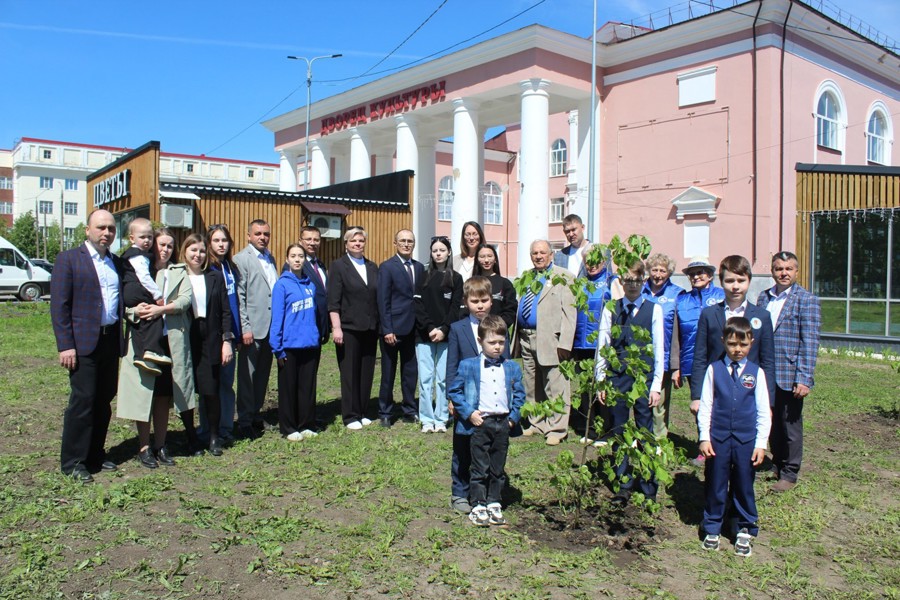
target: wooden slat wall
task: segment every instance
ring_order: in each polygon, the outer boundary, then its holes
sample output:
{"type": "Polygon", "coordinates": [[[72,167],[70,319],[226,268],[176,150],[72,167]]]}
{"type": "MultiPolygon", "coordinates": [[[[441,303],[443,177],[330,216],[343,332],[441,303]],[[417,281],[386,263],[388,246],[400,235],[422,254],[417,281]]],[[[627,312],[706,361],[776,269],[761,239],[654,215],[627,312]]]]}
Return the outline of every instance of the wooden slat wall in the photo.
{"type": "MultiPolygon", "coordinates": [[[[160,219],[158,198],[159,182],[159,151],[157,147],[151,146],[144,151],[136,155],[96,177],[88,176],[87,185],[86,214],[90,214],[94,209],[94,187],[108,178],[126,169],[131,169],[130,196],[107,204],[101,207],[115,214],[121,212],[146,205],[150,206],[150,219],[156,222],[160,219]]],[[[119,236],[127,236],[127,232],[119,232],[119,236]]]]}
{"type": "Polygon", "coordinates": [[[799,279],[802,286],[809,286],[809,268],[812,249],[812,217],[810,213],[845,210],[861,210],[900,207],[900,175],[884,175],[818,172],[797,172],[797,193],[796,250],[801,266],[799,279]]]}

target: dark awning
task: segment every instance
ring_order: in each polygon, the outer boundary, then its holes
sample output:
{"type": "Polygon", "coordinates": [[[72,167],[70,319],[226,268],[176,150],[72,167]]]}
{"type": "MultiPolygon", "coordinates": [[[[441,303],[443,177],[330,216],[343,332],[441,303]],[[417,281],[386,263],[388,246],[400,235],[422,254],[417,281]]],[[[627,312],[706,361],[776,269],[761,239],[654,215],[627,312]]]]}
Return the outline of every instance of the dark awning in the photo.
{"type": "Polygon", "coordinates": [[[340,204],[324,203],[305,201],[301,201],[300,203],[309,213],[338,215],[345,216],[350,215],[352,211],[346,207],[340,204]]]}

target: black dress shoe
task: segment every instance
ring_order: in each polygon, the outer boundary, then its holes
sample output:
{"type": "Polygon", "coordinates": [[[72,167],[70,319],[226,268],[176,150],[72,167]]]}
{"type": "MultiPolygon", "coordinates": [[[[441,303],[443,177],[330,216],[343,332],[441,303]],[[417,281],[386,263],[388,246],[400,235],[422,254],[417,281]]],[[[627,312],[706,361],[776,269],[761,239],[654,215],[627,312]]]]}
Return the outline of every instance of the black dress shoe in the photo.
{"type": "Polygon", "coordinates": [[[101,471],[110,472],[117,470],[117,465],[111,461],[106,460],[102,463],[100,467],[101,471]]]}
{"type": "Polygon", "coordinates": [[[407,416],[403,416],[401,420],[405,423],[410,424],[415,424],[419,422],[419,420],[416,416],[412,416],[406,415],[407,416]]]}
{"type": "Polygon", "coordinates": [[[165,466],[175,466],[175,462],[168,450],[165,446],[164,446],[155,450],[156,458],[159,464],[165,466]]]}
{"type": "Polygon", "coordinates": [[[237,433],[239,437],[243,439],[254,440],[260,437],[260,434],[251,426],[239,426],[237,429],[237,433]]]}
{"type": "Polygon", "coordinates": [[[386,428],[391,428],[392,424],[390,418],[385,417],[381,417],[379,423],[380,421],[380,426],[386,428]]]}
{"type": "Polygon", "coordinates": [[[213,438],[210,442],[209,447],[209,452],[214,456],[221,456],[223,453],[223,444],[221,440],[217,438],[213,438]]]}
{"type": "Polygon", "coordinates": [[[629,502],[631,493],[623,491],[615,495],[612,499],[610,504],[617,506],[624,506],[629,502]]]}
{"type": "Polygon", "coordinates": [[[73,478],[80,483],[85,484],[93,482],[93,477],[84,465],[79,464],[75,466],[69,476],[73,478]]]}
{"type": "Polygon", "coordinates": [[[144,467],[148,468],[153,469],[157,468],[159,464],[152,451],[149,447],[145,449],[140,451],[138,457],[140,462],[144,467]]]}
{"type": "Polygon", "coordinates": [[[198,440],[198,442],[190,443],[188,445],[187,452],[189,456],[193,456],[197,457],[201,456],[205,453],[205,449],[200,445],[198,440]]]}

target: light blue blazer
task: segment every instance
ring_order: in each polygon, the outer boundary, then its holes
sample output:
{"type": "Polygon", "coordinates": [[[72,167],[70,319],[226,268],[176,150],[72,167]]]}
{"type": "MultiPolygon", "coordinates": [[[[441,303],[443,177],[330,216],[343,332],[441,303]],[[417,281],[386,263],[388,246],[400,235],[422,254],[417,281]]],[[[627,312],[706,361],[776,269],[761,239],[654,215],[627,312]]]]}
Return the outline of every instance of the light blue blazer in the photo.
{"type": "MultiPolygon", "coordinates": [[[[469,421],[471,414],[479,408],[481,367],[482,355],[479,356],[462,360],[459,364],[459,368],[448,389],[448,396],[453,403],[457,416],[455,428],[455,433],[463,435],[472,435],[475,426],[469,421]]],[[[517,431],[520,418],[520,410],[525,401],[525,393],[522,381],[522,374],[521,367],[514,361],[506,359],[503,364],[509,410],[509,420],[516,424],[517,431]]]]}

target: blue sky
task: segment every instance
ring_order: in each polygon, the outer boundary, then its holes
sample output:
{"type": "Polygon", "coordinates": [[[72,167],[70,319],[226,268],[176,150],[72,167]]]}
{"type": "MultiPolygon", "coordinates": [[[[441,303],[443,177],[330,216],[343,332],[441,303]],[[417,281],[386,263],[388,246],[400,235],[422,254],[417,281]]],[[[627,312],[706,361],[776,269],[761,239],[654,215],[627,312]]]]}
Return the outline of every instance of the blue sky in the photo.
{"type": "MultiPolygon", "coordinates": [[[[342,52],[343,58],[314,63],[313,101],[371,81],[373,77],[356,78],[384,59],[373,71],[395,68],[448,47],[498,25],[497,29],[464,45],[469,45],[536,22],[577,35],[590,36],[592,0],[429,0],[383,1],[336,0],[329,2],[208,0],[135,2],[40,0],[0,0],[0,148],[11,148],[19,137],[35,137],[132,148],[152,139],[161,141],[163,151],[277,162],[272,135],[257,122],[305,105],[305,67],[302,61],[287,61],[286,55],[314,56],[342,52]],[[389,58],[384,58],[437,9],[429,21],[389,58]]],[[[824,0],[877,27],[892,39],[900,38],[900,15],[895,0],[824,0]]],[[[610,20],[642,22],[646,15],[670,6],[688,6],[678,0],[626,0],[616,3],[600,0],[599,24],[610,20]]]]}

